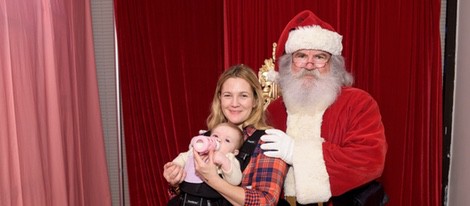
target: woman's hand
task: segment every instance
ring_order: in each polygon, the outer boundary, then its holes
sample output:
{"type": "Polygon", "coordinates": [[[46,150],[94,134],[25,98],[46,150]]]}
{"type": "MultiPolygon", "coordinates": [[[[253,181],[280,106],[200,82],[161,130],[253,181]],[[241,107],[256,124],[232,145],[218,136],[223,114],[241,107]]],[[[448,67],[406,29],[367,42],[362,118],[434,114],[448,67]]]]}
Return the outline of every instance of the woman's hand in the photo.
{"type": "Polygon", "coordinates": [[[195,163],[195,169],[197,174],[204,182],[208,182],[210,180],[214,178],[221,178],[217,173],[217,165],[214,164],[213,159],[214,155],[214,151],[211,150],[208,155],[209,156],[200,156],[198,152],[194,151],[193,152],[195,163]]]}
{"type": "Polygon", "coordinates": [[[182,167],[172,162],[169,162],[164,165],[164,170],[163,175],[164,177],[171,186],[176,187],[185,179],[186,175],[186,173],[182,167]]]}

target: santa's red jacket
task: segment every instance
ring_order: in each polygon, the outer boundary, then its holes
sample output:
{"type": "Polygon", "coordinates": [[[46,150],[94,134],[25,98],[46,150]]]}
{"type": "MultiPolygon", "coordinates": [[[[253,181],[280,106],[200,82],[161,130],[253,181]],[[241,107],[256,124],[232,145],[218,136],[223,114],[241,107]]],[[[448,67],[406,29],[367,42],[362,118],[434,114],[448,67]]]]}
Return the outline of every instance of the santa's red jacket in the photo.
{"type": "Polygon", "coordinates": [[[350,87],[343,87],[335,102],[325,109],[320,109],[313,113],[306,112],[288,113],[281,97],[268,106],[268,118],[273,126],[284,131],[295,140],[293,163],[286,178],[284,189],[287,196],[296,196],[298,203],[326,202],[332,196],[337,196],[380,177],[384,167],[387,145],[379,108],[375,100],[365,91],[350,87]]]}

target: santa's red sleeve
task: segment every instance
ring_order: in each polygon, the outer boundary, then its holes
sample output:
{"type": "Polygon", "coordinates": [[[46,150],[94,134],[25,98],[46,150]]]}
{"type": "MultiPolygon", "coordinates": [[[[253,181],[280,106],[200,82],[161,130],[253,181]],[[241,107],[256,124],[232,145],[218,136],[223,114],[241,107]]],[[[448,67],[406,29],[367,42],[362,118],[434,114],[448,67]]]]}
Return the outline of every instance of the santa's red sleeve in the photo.
{"type": "Polygon", "coordinates": [[[311,117],[307,115],[297,114],[287,116],[286,111],[281,99],[272,103],[268,109],[268,115],[274,127],[285,131],[296,140],[292,170],[286,179],[285,189],[297,197],[300,203],[322,202],[330,196],[337,196],[379,177],[382,173],[387,149],[384,130],[378,105],[369,94],[359,89],[351,88],[343,88],[336,101],[325,110],[311,117]]]}
{"type": "Polygon", "coordinates": [[[332,195],[337,196],[380,177],[383,171],[387,146],[385,135],[384,127],[382,123],[379,108],[375,100],[368,94],[361,90],[353,88],[342,89],[342,94],[338,99],[325,113],[323,117],[322,130],[322,134],[326,141],[323,144],[323,154],[329,176],[332,195]]]}

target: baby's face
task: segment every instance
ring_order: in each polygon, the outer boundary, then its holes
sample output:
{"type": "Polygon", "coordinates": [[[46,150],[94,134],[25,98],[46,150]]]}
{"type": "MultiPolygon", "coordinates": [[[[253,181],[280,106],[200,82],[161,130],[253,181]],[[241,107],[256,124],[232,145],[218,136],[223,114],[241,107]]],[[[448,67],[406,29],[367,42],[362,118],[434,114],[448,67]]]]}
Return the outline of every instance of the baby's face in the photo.
{"type": "Polygon", "coordinates": [[[239,132],[235,130],[235,129],[225,125],[220,125],[213,129],[211,133],[211,137],[217,138],[220,144],[220,147],[218,151],[224,154],[230,153],[238,153],[238,149],[240,145],[240,142],[242,137],[239,136],[239,132]]]}

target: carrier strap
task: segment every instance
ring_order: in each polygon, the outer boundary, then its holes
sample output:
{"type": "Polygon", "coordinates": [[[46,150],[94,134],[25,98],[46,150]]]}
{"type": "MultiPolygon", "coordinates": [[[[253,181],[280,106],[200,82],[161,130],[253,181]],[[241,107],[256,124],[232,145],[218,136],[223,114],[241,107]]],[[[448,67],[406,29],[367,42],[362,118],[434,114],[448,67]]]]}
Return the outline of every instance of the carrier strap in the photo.
{"type": "Polygon", "coordinates": [[[265,134],[265,130],[257,130],[247,139],[239,150],[239,154],[235,157],[239,160],[241,170],[244,171],[250,161],[252,155],[254,151],[258,144],[260,137],[265,134]]]}

